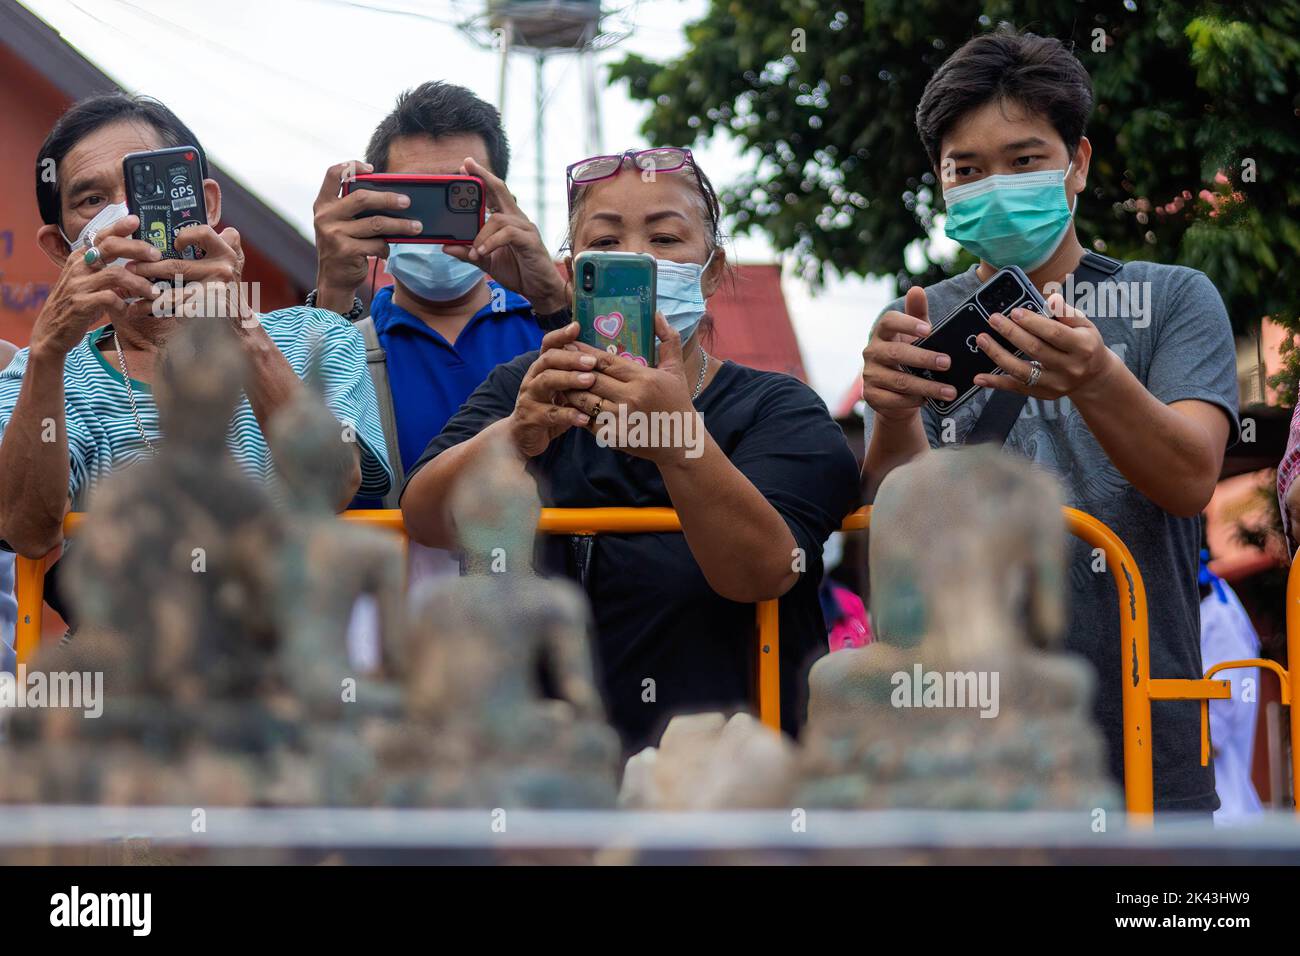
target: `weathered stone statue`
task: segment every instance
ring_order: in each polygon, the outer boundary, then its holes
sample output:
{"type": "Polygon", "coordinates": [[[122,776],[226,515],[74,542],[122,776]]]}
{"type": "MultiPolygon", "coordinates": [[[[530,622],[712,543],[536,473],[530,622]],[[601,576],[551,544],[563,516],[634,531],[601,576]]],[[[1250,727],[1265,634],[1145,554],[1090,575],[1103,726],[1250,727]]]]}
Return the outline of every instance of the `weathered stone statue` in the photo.
{"type": "Polygon", "coordinates": [[[362,596],[373,597],[379,610],[381,651],[400,643],[404,619],[404,557],[400,541],[391,534],[337,518],[337,444],[356,441],[352,426],[337,421],[317,393],[308,376],[308,385],[274,417],[267,439],[284,485],[284,507],[287,529],[276,557],[276,592],[272,616],[283,645],[282,662],[286,679],[313,718],[351,718],[372,713],[399,713],[401,688],[391,677],[391,656],[387,674],[363,675],[350,661],[346,636],[353,607],[362,596]]]}
{"type": "Polygon", "coordinates": [[[809,806],[962,809],[1066,809],[1116,806],[1118,796],[1105,768],[1104,744],[1090,717],[1095,678],[1085,661],[1057,652],[1065,619],[1064,590],[1065,535],[1057,482],[1020,459],[982,448],[932,452],[890,473],[881,486],[873,509],[870,534],[870,604],[876,641],[868,647],[838,651],[819,660],[810,673],[809,722],[803,739],[805,787],[799,799],[809,806]]]}
{"type": "Polygon", "coordinates": [[[131,686],[183,700],[200,681],[206,695],[246,694],[267,665],[274,631],[266,605],[281,522],[263,488],[245,475],[228,448],[227,435],[247,369],[229,330],[218,322],[198,321],[187,324],[170,343],[154,388],[163,438],[156,456],[134,464],[105,480],[91,498],[89,515],[68,550],[69,591],[78,617],[131,637],[131,686]]]}
{"type": "Polygon", "coordinates": [[[449,506],[455,521],[460,545],[462,569],[466,575],[491,574],[509,574],[512,581],[530,580],[532,576],[536,530],[541,508],[534,480],[519,469],[517,461],[504,444],[498,441],[483,452],[474,466],[472,481],[467,477],[454,488],[449,506]]]}
{"type": "Polygon", "coordinates": [[[214,321],[195,321],[179,331],[169,345],[155,389],[164,439],[155,455],[110,477],[93,493],[89,515],[66,552],[68,587],[80,628],[68,647],[43,647],[32,669],[102,675],[104,700],[97,719],[69,710],[18,711],[9,729],[12,762],[0,776],[0,800],[22,799],[12,787],[28,787],[28,798],[46,802],[257,804],[275,784],[272,751],[294,745],[298,730],[281,708],[269,595],[282,524],[262,488],[245,476],[226,446],[227,431],[243,385],[243,357],[228,328],[214,321]]]}
{"type": "Polygon", "coordinates": [[[0,756],[0,802],[213,806],[305,806],[613,807],[619,742],[605,721],[593,674],[586,596],[568,581],[537,578],[531,563],[539,505],[535,485],[501,449],[491,450],[466,477],[451,503],[472,576],[448,580],[422,596],[416,627],[404,628],[403,554],[395,537],[338,519],[334,512],[334,443],[349,440],[349,427],[334,418],[310,384],[275,417],[267,436],[283,484],[277,508],[264,488],[246,477],[227,449],[227,431],[243,385],[244,361],[226,326],[198,320],[178,331],[168,349],[156,390],[165,437],[156,455],[108,479],[93,498],[90,514],[69,550],[70,586],[83,625],[69,646],[44,648],[39,667],[103,672],[102,715],[94,720],[66,710],[28,710],[10,722],[0,756]],[[352,608],[362,594],[375,598],[383,625],[379,670],[362,674],[349,660],[347,630],[352,608]]]}
{"type": "Polygon", "coordinates": [[[469,576],[440,580],[419,597],[411,631],[397,657],[405,688],[406,726],[386,735],[380,748],[383,766],[391,781],[385,802],[412,805],[515,807],[606,807],[614,805],[619,746],[616,734],[606,723],[594,678],[589,636],[590,618],[586,596],[568,581],[542,579],[533,573],[532,558],[539,504],[535,485],[500,446],[483,455],[462,478],[450,504],[469,576]]]}
{"type": "Polygon", "coordinates": [[[367,721],[401,715],[401,686],[393,674],[392,648],[400,643],[405,619],[405,562],[401,542],[390,533],[341,520],[336,513],[338,443],[356,441],[354,427],[335,418],[318,392],[312,373],[296,397],[276,413],[267,438],[284,486],[283,503],[286,530],[275,558],[275,591],[271,613],[280,641],[279,667],[306,728],[306,751],[283,757],[302,764],[284,780],[312,781],[313,786],[296,791],[288,785],[274,795],[281,803],[321,803],[332,806],[367,805],[378,799],[377,763],[366,737],[367,721]],[[348,632],[354,606],[361,597],[374,598],[379,617],[379,671],[367,674],[349,655],[348,632]]]}

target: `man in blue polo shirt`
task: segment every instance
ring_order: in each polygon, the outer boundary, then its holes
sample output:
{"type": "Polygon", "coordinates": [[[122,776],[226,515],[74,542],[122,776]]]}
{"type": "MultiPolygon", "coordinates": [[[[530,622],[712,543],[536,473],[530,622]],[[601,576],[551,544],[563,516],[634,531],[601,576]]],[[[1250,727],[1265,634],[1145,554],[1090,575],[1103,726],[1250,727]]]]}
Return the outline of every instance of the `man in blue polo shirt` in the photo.
{"type": "Polygon", "coordinates": [[[391,463],[401,468],[393,491],[384,500],[355,498],[352,507],[396,507],[403,474],[492,369],[522,353],[538,348],[545,328],[568,322],[568,292],[537,230],[518,207],[502,179],[508,171],[509,147],[497,110],[460,86],[431,81],[399,96],[394,111],[379,124],[367,148],[366,163],[341,163],[328,170],[314,209],[318,257],[317,287],[308,302],[349,316],[368,337],[374,324],[369,353],[382,411],[389,393],[396,435],[388,435],[391,463]],[[490,217],[471,247],[389,243],[375,236],[420,232],[420,224],[381,213],[404,208],[405,196],[364,189],[340,197],[342,179],[352,171],[422,174],[471,174],[484,180],[490,217]],[[368,323],[355,291],[366,281],[370,258],[385,258],[394,284],[375,293],[368,323]],[[380,213],[356,220],[362,210],[380,213]]]}

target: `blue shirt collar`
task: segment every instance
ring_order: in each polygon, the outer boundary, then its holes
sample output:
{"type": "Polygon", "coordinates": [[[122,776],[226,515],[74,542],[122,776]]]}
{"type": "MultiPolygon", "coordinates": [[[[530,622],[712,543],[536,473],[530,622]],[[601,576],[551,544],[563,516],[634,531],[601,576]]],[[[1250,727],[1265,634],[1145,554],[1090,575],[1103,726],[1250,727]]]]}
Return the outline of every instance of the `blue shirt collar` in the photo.
{"type": "MultiPolygon", "coordinates": [[[[398,305],[393,300],[394,286],[388,285],[375,292],[371,306],[371,313],[377,332],[383,333],[398,325],[406,325],[430,335],[433,330],[420,319],[398,305]]],[[[497,290],[504,294],[505,309],[498,311],[493,310],[491,301],[471,317],[469,325],[484,319],[525,313],[531,317],[532,307],[527,299],[489,279],[487,283],[494,299],[499,294],[497,290]]]]}

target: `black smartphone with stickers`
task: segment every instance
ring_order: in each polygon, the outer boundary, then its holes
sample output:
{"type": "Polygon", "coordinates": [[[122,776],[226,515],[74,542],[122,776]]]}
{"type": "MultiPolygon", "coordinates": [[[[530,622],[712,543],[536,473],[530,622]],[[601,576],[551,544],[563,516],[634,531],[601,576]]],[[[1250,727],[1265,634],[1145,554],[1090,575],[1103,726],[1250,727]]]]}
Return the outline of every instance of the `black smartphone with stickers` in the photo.
{"type": "Polygon", "coordinates": [[[910,373],[955,388],[957,397],[949,401],[927,399],[927,404],[941,415],[949,414],[970,399],[980,389],[973,381],[979,374],[1003,374],[1002,370],[977,344],[977,336],[983,331],[1001,346],[1020,358],[1024,353],[989,326],[988,317],[994,313],[1008,314],[1020,306],[1050,318],[1049,306],[1019,266],[1008,266],[998,271],[963,302],[934,326],[930,335],[913,343],[918,347],[948,355],[952,364],[945,370],[907,368],[910,373]]]}
{"type": "Polygon", "coordinates": [[[151,151],[131,153],[122,158],[128,210],[141,221],[134,237],[149,242],[158,248],[164,259],[193,259],[202,257],[202,251],[192,246],[177,252],[176,233],[189,226],[207,224],[203,184],[205,164],[200,150],[190,145],[151,151]]]}

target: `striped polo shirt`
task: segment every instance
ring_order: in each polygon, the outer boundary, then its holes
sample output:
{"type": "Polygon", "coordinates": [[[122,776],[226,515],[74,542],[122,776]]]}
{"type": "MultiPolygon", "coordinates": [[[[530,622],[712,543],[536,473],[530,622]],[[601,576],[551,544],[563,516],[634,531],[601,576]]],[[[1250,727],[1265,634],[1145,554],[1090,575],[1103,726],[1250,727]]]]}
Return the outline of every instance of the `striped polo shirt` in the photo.
{"type": "MultiPolygon", "coordinates": [[[[341,316],[329,311],[298,306],[260,315],[264,329],[301,379],[314,352],[318,354],[325,401],[336,418],[354,428],[361,454],[361,493],[381,497],[392,484],[374,390],[367,368],[362,335],[341,316]]],[[[91,331],[66,357],[64,374],[66,426],[70,459],[70,496],[77,510],[84,508],[86,494],[117,467],[150,456],[132,412],[126,387],[113,350],[103,352],[96,346],[105,329],[91,331]]],[[[228,442],[234,457],[251,477],[266,482],[277,498],[283,493],[271,454],[249,401],[243,396],[231,421],[228,442]]],[[[0,375],[0,441],[17,401],[30,350],[23,348],[0,375]]],[[[156,444],[162,440],[157,411],[149,384],[131,380],[143,432],[156,444]]]]}

